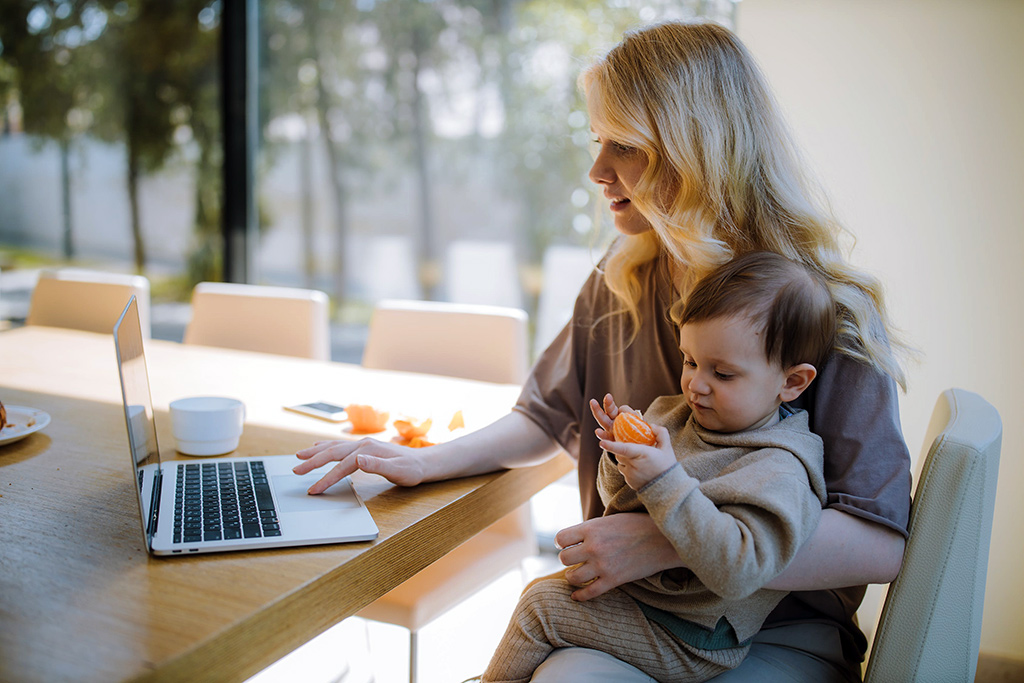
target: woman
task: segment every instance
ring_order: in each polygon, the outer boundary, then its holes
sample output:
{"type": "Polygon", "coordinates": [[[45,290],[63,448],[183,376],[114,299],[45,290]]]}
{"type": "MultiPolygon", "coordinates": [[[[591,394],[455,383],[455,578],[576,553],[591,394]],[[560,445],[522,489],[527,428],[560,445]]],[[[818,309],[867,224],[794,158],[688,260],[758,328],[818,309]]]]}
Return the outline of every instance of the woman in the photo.
{"type": "MultiPolygon", "coordinates": [[[[588,600],[616,586],[680,565],[679,558],[645,513],[601,517],[595,483],[600,451],[587,401],[610,393],[624,404],[646,407],[656,396],[677,393],[681,364],[676,327],[670,317],[699,276],[735,255],[752,250],[773,251],[806,264],[824,275],[836,300],[840,335],[834,352],[800,405],[811,413],[811,427],[824,441],[828,501],[817,530],[789,567],[768,586],[792,592],[770,616],[743,665],[715,680],[857,680],[866,641],[852,619],[867,583],[887,583],[901,565],[910,500],[909,455],[900,430],[896,392],[904,377],[893,352],[901,348],[888,325],[879,283],[845,263],[839,250],[840,227],[814,200],[766,83],[746,49],[730,31],[713,24],[666,23],[634,31],[580,77],[599,151],[589,177],[602,188],[620,235],[582,289],[571,321],[537,362],[513,412],[483,430],[421,452],[375,441],[321,443],[300,453],[299,474],[336,460],[340,463],[309,491],[316,494],[358,468],[406,485],[532,464],[551,456],[561,446],[577,459],[585,522],[561,531],[556,538],[576,600],[588,600]]],[[[534,680],[647,680],[641,674],[591,651],[557,650],[538,671],[534,680]]]]}

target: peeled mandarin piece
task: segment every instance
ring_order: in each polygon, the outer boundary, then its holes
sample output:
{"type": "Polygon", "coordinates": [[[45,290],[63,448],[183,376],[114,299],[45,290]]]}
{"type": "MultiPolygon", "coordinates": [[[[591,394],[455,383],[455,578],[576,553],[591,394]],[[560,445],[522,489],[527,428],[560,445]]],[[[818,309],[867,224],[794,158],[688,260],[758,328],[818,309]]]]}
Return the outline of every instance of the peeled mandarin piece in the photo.
{"type": "Polygon", "coordinates": [[[355,404],[351,404],[346,407],[347,416],[352,426],[351,432],[365,434],[381,432],[386,428],[389,413],[380,411],[368,405],[355,404]]]}
{"type": "Polygon", "coordinates": [[[456,429],[465,427],[462,410],[457,410],[453,416],[448,426],[448,431],[453,431],[456,429]]]}
{"type": "Polygon", "coordinates": [[[406,445],[412,448],[422,448],[432,446],[437,444],[432,443],[421,436],[416,436],[409,440],[409,441],[406,445]]]}
{"type": "Polygon", "coordinates": [[[650,425],[637,415],[626,412],[620,412],[613,422],[613,435],[616,441],[649,445],[654,445],[656,438],[650,425]]]}
{"type": "Polygon", "coordinates": [[[423,421],[407,420],[395,420],[393,424],[396,430],[400,436],[406,439],[411,439],[415,437],[421,437],[427,434],[432,424],[432,419],[429,418],[423,421]]]}

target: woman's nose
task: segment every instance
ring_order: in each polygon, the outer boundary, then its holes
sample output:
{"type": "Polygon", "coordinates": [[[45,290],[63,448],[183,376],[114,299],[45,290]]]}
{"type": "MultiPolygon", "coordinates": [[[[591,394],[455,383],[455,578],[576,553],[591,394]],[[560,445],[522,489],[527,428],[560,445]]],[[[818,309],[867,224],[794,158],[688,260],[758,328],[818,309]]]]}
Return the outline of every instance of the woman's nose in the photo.
{"type": "Polygon", "coordinates": [[[600,185],[607,185],[614,182],[615,176],[610,166],[605,161],[605,155],[601,150],[595,158],[588,175],[591,181],[600,185]]]}

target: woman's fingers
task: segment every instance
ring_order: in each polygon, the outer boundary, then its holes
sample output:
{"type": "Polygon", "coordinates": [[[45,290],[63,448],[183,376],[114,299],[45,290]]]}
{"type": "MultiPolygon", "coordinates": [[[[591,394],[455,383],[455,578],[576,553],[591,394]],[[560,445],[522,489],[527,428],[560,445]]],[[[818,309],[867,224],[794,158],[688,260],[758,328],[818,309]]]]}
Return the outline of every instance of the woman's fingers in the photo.
{"type": "Polygon", "coordinates": [[[306,490],[308,494],[313,495],[321,494],[331,486],[340,481],[353,472],[355,468],[349,464],[345,463],[341,463],[333,468],[325,475],[306,490]]]}

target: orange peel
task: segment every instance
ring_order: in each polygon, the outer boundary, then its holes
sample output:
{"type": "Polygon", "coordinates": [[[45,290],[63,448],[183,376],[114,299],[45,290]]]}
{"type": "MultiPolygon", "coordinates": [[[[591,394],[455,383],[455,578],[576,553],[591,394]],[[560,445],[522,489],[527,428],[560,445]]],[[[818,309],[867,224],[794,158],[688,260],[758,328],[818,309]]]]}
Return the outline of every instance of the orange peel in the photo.
{"type": "Polygon", "coordinates": [[[357,404],[351,404],[346,407],[347,417],[352,426],[351,431],[357,434],[367,434],[382,432],[386,427],[389,416],[388,412],[380,411],[369,405],[357,404]]]}
{"type": "Polygon", "coordinates": [[[416,437],[421,437],[427,434],[432,424],[432,419],[428,418],[422,421],[418,421],[411,419],[399,419],[394,421],[393,425],[400,436],[404,439],[410,440],[416,437]]]}

